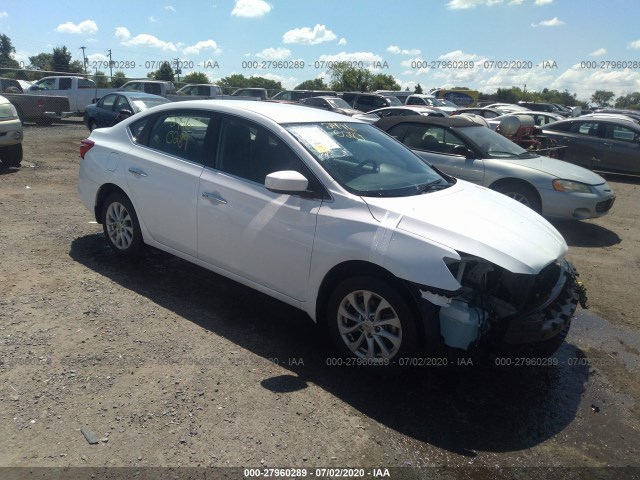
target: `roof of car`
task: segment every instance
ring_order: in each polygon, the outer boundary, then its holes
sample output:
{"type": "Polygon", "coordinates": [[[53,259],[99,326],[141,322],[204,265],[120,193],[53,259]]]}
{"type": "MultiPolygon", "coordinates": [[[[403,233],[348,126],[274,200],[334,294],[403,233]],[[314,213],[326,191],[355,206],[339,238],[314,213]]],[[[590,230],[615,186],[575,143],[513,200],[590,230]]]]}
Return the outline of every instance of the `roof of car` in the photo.
{"type": "Polygon", "coordinates": [[[636,129],[640,128],[639,121],[630,117],[623,118],[622,116],[610,115],[600,115],[597,114],[593,115],[584,115],[577,117],[573,117],[557,121],[543,127],[546,128],[555,129],[557,125],[563,125],[572,122],[586,122],[595,120],[616,123],[627,126],[633,127],[636,129]]]}
{"type": "Polygon", "coordinates": [[[411,116],[407,117],[398,116],[384,118],[376,122],[375,125],[383,130],[386,130],[400,123],[414,123],[435,125],[447,127],[457,127],[480,126],[480,125],[465,118],[454,117],[411,116]]]}
{"type": "Polygon", "coordinates": [[[241,100],[226,100],[191,100],[174,103],[173,102],[156,107],[156,111],[165,110],[192,108],[217,111],[225,113],[253,113],[271,120],[280,124],[318,122],[337,122],[342,123],[346,122],[365,123],[340,114],[296,104],[287,104],[275,102],[257,102],[241,100]]]}
{"type": "Polygon", "coordinates": [[[122,95],[128,98],[153,98],[158,99],[158,98],[162,99],[167,100],[166,98],[161,96],[142,92],[141,91],[127,90],[123,90],[121,91],[113,92],[122,95]]]}

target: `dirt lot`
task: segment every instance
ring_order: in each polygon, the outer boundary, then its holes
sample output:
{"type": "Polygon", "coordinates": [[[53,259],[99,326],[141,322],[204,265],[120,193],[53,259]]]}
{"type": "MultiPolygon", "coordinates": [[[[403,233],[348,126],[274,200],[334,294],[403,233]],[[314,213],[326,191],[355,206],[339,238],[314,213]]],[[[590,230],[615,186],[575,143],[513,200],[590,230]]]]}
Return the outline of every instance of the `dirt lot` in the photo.
{"type": "MultiPolygon", "coordinates": [[[[69,466],[146,467],[404,467],[391,473],[396,477],[451,478],[447,470],[420,470],[416,467],[486,467],[510,476],[508,467],[640,467],[640,363],[640,299],[637,276],[640,266],[640,181],[609,178],[619,197],[610,215],[594,221],[556,224],[571,247],[569,253],[589,291],[591,313],[580,312],[567,342],[558,353],[559,365],[537,369],[513,368],[486,372],[475,369],[410,371],[396,380],[364,374],[357,369],[327,367],[325,349],[312,323],[296,310],[164,253],[154,252],[136,263],[117,262],[107,248],[100,227],[76,197],[79,141],[89,134],[80,123],[70,123],[48,127],[25,127],[25,158],[21,168],[0,171],[0,466],[63,467],[69,466]],[[80,428],[95,434],[99,443],[90,446],[80,428]]],[[[490,478],[478,470],[459,470],[475,478],[490,478]]],[[[630,471],[597,470],[622,478],[630,471]]],[[[536,476],[554,478],[557,472],[539,470],[536,476]]]]}

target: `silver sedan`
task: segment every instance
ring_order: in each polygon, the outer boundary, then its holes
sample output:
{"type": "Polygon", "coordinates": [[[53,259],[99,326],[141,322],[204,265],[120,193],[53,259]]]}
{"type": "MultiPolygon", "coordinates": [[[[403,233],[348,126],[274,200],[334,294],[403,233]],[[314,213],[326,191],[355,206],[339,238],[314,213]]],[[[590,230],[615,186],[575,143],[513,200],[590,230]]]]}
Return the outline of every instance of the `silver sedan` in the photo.
{"type": "Polygon", "coordinates": [[[462,118],[440,118],[415,116],[381,119],[375,125],[409,147],[422,158],[446,174],[496,190],[526,205],[548,218],[581,220],[605,215],[611,208],[615,199],[615,193],[602,177],[584,168],[565,162],[541,156],[522,148],[489,128],[462,118]]]}

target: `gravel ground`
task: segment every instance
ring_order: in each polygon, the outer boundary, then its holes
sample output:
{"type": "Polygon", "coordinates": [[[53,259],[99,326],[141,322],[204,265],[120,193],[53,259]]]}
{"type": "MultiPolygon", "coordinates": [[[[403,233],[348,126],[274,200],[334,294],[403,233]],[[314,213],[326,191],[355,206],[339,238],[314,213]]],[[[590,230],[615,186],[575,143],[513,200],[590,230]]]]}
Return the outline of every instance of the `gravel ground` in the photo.
{"type": "MultiPolygon", "coordinates": [[[[164,253],[154,251],[134,264],[116,260],[106,246],[101,229],[76,196],[79,141],[89,135],[80,123],[70,122],[49,127],[25,127],[25,158],[21,168],[0,171],[0,467],[147,467],[404,467],[391,474],[449,478],[446,470],[419,470],[415,467],[488,467],[511,479],[509,467],[640,467],[639,297],[637,291],[640,254],[639,181],[620,178],[609,179],[618,196],[613,211],[606,217],[588,222],[556,224],[570,245],[570,255],[589,291],[591,313],[580,311],[566,345],[557,353],[558,366],[539,368],[412,370],[396,379],[326,365],[327,350],[312,322],[299,312],[258,293],[164,253]],[[89,444],[81,429],[95,436],[97,444],[89,444]]],[[[477,478],[488,478],[474,470],[459,470],[477,478]]],[[[610,474],[624,479],[620,469],[610,474]]]]}

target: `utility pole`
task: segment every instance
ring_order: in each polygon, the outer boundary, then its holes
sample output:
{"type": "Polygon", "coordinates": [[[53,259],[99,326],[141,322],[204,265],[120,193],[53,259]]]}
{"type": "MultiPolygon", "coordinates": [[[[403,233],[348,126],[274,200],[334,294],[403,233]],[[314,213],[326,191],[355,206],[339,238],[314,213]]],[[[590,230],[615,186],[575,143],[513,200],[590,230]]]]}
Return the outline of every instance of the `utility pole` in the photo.
{"type": "Polygon", "coordinates": [[[113,67],[112,57],[112,53],[110,48],[108,51],[107,49],[109,59],[110,77],[111,78],[113,78],[112,65],[113,67]]]}
{"type": "Polygon", "coordinates": [[[85,49],[88,47],[82,46],[79,48],[82,50],[83,58],[83,62],[84,72],[86,75],[87,71],[87,59],[85,55],[85,49]]]}
{"type": "Polygon", "coordinates": [[[181,70],[179,67],[179,58],[177,58],[176,57],[175,62],[176,67],[175,72],[177,76],[177,82],[179,82],[179,78],[181,71],[181,70]]]}

